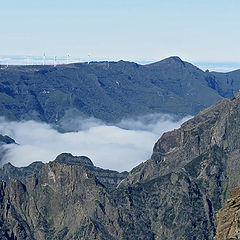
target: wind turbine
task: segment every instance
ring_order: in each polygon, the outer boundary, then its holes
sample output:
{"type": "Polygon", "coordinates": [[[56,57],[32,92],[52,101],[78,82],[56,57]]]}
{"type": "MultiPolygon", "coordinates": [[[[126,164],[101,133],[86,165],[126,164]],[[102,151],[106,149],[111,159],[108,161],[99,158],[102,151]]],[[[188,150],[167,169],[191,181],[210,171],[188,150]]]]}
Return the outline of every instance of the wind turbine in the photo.
{"type": "Polygon", "coordinates": [[[54,56],[54,67],[56,67],[56,56],[54,56]]]}
{"type": "Polygon", "coordinates": [[[43,59],[43,67],[45,64],[46,56],[44,52],[43,59]]]}
{"type": "Polygon", "coordinates": [[[88,57],[88,64],[90,64],[90,60],[91,54],[89,52],[88,57]]]}
{"type": "Polygon", "coordinates": [[[70,54],[67,54],[67,64],[69,64],[69,62],[70,54]]]}

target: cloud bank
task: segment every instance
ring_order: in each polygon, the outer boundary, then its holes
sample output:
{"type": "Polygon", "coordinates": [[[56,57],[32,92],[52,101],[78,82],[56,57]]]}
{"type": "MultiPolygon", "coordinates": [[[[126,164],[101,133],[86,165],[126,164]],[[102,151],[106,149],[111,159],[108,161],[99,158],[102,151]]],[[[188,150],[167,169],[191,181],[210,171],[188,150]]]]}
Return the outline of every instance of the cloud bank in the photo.
{"type": "Polygon", "coordinates": [[[183,122],[190,117],[187,117],[178,121],[169,115],[155,114],[145,116],[134,119],[126,119],[114,125],[104,123],[100,120],[92,118],[84,118],[66,119],[62,126],[68,122],[71,127],[71,132],[61,133],[48,124],[34,121],[20,121],[22,122],[7,121],[3,118],[0,118],[0,134],[11,136],[18,144],[5,145],[7,152],[3,159],[3,163],[10,162],[16,166],[26,166],[35,161],[41,161],[46,162],[54,160],[58,154],[65,152],[69,152],[75,155],[84,155],[89,157],[96,166],[121,171],[130,170],[140,163],[149,159],[152,153],[152,149],[154,144],[162,134],[162,133],[179,127],[183,122]]]}

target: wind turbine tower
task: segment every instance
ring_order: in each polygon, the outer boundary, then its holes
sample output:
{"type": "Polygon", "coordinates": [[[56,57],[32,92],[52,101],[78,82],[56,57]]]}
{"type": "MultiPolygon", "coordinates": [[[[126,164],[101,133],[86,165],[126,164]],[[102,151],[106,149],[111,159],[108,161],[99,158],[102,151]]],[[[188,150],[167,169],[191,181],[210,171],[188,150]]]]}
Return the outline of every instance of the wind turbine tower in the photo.
{"type": "Polygon", "coordinates": [[[69,62],[70,54],[67,54],[67,64],[69,64],[69,62]]]}
{"type": "Polygon", "coordinates": [[[88,64],[90,64],[90,60],[91,54],[88,54],[88,64]]]}
{"type": "Polygon", "coordinates": [[[44,52],[43,59],[43,67],[45,64],[46,56],[44,52]]]}
{"type": "Polygon", "coordinates": [[[56,67],[56,56],[54,56],[54,67],[56,67]]]}

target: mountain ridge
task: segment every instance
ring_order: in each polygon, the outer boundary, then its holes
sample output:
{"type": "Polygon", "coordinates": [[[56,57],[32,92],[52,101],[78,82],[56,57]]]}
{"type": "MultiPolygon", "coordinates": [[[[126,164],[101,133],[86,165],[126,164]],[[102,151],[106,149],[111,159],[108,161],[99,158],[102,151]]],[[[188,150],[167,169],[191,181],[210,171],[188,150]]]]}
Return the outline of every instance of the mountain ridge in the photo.
{"type": "Polygon", "coordinates": [[[143,115],[153,113],[174,113],[180,116],[193,115],[224,97],[233,97],[240,87],[240,72],[220,73],[204,72],[190,63],[182,61],[179,57],[171,57],[153,64],[141,65],[136,63],[123,61],[115,62],[104,62],[76,63],[65,65],[49,66],[32,65],[24,66],[9,66],[9,68],[0,70],[0,110],[3,116],[11,120],[34,119],[58,125],[61,125],[61,120],[66,116],[66,112],[70,112],[71,117],[78,116],[92,116],[108,122],[116,122],[124,118],[143,115]]]}

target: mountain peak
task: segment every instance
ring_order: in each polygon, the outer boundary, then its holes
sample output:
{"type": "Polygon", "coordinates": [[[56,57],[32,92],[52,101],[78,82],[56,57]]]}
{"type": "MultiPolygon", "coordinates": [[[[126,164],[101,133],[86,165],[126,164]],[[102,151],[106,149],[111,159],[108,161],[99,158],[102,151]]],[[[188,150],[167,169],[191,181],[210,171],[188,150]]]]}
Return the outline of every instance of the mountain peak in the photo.
{"type": "Polygon", "coordinates": [[[178,62],[182,62],[182,59],[178,56],[171,56],[165,59],[170,59],[175,61],[178,62]]]}
{"type": "Polygon", "coordinates": [[[55,161],[59,163],[63,163],[67,165],[73,165],[88,166],[94,166],[92,162],[88,157],[84,156],[74,156],[70,153],[62,153],[56,157],[55,161]]]}
{"type": "Polygon", "coordinates": [[[176,56],[171,56],[169,57],[154,63],[149,64],[147,65],[152,66],[167,65],[169,68],[169,66],[171,67],[175,65],[176,66],[183,66],[181,65],[185,66],[185,63],[180,57],[176,56]]]}
{"type": "Polygon", "coordinates": [[[172,64],[177,64],[175,63],[180,64],[178,63],[185,65],[184,61],[179,57],[177,56],[171,56],[161,61],[162,62],[166,62],[172,64]]]}

